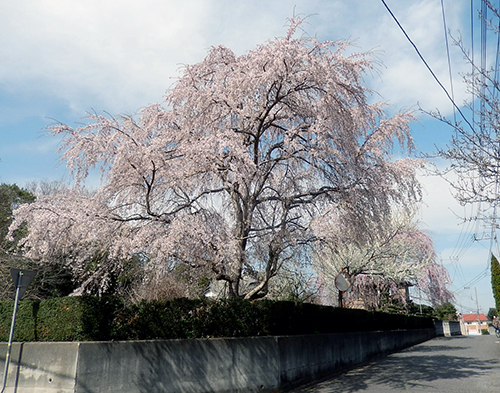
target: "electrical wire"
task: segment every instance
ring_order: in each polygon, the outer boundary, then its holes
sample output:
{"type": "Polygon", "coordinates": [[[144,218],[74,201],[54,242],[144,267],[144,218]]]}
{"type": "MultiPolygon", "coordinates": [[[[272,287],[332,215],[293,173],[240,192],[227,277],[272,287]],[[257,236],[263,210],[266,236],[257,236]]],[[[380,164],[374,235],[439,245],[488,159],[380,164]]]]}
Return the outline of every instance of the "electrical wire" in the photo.
{"type": "Polygon", "coordinates": [[[472,97],[472,104],[471,102],[472,108],[472,124],[475,124],[475,101],[474,90],[475,81],[474,77],[475,73],[474,60],[474,8],[474,0],[471,0],[470,5],[471,35],[471,79],[472,87],[471,91],[472,97]]]}
{"type": "MultiPolygon", "coordinates": [[[[447,55],[448,64],[449,76],[450,84],[451,96],[454,102],[455,99],[452,74],[452,70],[448,38],[448,31],[446,21],[444,4],[444,0],[441,0],[441,7],[442,11],[443,25],[445,40],[447,55]]],[[[456,124],[457,123],[456,118],[456,111],[454,105],[453,108],[454,124],[456,124]]]]}
{"type": "MultiPolygon", "coordinates": [[[[499,64],[500,40],[500,18],[498,18],[497,33],[497,38],[496,57],[495,61],[494,80],[497,81],[498,79],[499,64]]],[[[498,93],[498,89],[494,89],[493,92],[493,97],[496,98],[498,93]]],[[[497,9],[500,10],[500,0],[499,0],[497,9]]]]}
{"type": "Polygon", "coordinates": [[[448,98],[463,119],[471,129],[474,133],[474,128],[467,118],[465,116],[453,99],[450,95],[447,90],[440,81],[435,74],[432,69],[422,55],[416,45],[411,39],[405,30],[391,10],[386,3],[385,0],[381,0],[381,1],[402,32],[413,47],[417,53],[417,54],[428,70],[438,84],[445,93],[448,98]]]}
{"type": "Polygon", "coordinates": [[[489,269],[487,268],[483,270],[477,275],[468,282],[463,285],[460,289],[455,292],[458,293],[468,288],[473,286],[482,279],[486,277],[488,275],[489,271],[489,269]]]}
{"type": "Polygon", "coordinates": [[[481,133],[485,133],[485,100],[484,100],[486,88],[485,80],[486,66],[486,56],[487,28],[486,24],[487,18],[487,6],[485,0],[481,0],[481,36],[480,34],[481,42],[481,59],[480,92],[480,129],[481,133]]]}
{"type": "MultiPolygon", "coordinates": [[[[466,222],[462,224],[462,228],[452,252],[450,258],[458,259],[462,257],[464,253],[464,249],[468,250],[472,245],[476,239],[472,226],[473,227],[476,221],[471,219],[466,221],[466,222]]],[[[464,209],[464,216],[467,217],[467,213],[464,209]]],[[[471,217],[474,217],[473,212],[471,209],[471,217]]]]}

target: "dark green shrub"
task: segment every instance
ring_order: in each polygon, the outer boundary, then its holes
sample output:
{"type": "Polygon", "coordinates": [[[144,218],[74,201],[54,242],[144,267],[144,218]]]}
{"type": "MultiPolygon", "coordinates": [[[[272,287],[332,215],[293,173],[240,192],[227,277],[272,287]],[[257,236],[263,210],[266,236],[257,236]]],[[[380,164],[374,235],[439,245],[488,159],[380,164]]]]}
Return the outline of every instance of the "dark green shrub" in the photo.
{"type": "Polygon", "coordinates": [[[196,337],[196,331],[197,321],[204,315],[199,315],[206,305],[207,301],[202,299],[185,299],[181,298],[168,301],[158,301],[144,302],[126,307],[116,313],[115,319],[112,324],[112,330],[111,337],[118,340],[135,339],[182,338],[192,338],[196,337]]]}
{"type": "MultiPolygon", "coordinates": [[[[14,337],[14,341],[75,341],[98,340],[109,340],[115,313],[119,309],[123,307],[122,303],[115,298],[79,297],[65,297],[39,301],[20,301],[18,309],[14,337]]],[[[13,308],[13,302],[0,302],[0,341],[7,341],[10,330],[13,308]]]]}
{"type": "MultiPolygon", "coordinates": [[[[14,340],[21,341],[60,341],[172,339],[206,338],[213,337],[235,337],[337,333],[360,331],[393,330],[433,328],[432,319],[398,314],[390,314],[352,309],[345,309],[302,303],[264,300],[251,302],[239,299],[231,299],[216,301],[205,299],[177,299],[166,301],[143,302],[132,305],[125,305],[119,300],[113,297],[106,298],[88,297],[66,297],[37,302],[26,301],[20,302],[14,340]]],[[[12,302],[0,302],[0,340],[7,341],[12,313],[12,302]]]]}

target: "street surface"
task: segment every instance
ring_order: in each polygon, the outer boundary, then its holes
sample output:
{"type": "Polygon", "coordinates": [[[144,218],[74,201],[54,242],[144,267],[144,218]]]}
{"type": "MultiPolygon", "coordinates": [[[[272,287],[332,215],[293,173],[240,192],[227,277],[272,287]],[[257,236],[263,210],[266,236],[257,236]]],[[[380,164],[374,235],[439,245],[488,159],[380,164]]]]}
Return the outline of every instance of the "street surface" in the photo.
{"type": "Polygon", "coordinates": [[[293,390],[292,393],[350,393],[359,392],[382,393],[402,392],[467,393],[481,393],[500,392],[500,340],[494,335],[484,335],[482,336],[457,336],[449,338],[441,337],[388,356],[361,367],[333,377],[322,382],[293,390]]]}

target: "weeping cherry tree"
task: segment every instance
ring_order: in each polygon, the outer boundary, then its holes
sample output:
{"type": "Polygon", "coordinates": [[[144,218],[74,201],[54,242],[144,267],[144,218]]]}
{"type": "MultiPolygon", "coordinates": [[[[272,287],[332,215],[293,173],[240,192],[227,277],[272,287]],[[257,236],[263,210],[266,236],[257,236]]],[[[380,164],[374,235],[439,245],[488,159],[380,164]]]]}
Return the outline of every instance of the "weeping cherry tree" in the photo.
{"type": "Polygon", "coordinates": [[[270,41],[239,57],[224,46],[213,47],[200,63],[186,66],[180,79],[168,93],[164,103],[147,106],[136,116],[113,117],[90,113],[86,125],[76,128],[58,123],[50,128],[52,135],[63,135],[62,158],[75,175],[76,185],[74,191],[42,198],[17,210],[11,231],[26,221],[30,230],[22,247],[34,258],[47,261],[55,255],[63,256],[76,272],[82,272],[82,292],[91,288],[104,291],[110,274],[122,268],[122,261],[136,255],[150,271],[162,272],[183,265],[224,282],[229,296],[253,299],[267,295],[269,282],[287,262],[313,246],[318,237],[310,223],[319,217],[333,217],[340,226],[349,227],[354,237],[361,238],[381,224],[395,206],[411,206],[420,196],[415,170],[421,163],[408,158],[393,160],[391,154],[396,143],[400,152],[414,149],[409,129],[410,113],[401,113],[389,118],[384,111],[384,104],[368,102],[372,94],[363,86],[362,77],[373,68],[369,53],[351,53],[348,43],[294,37],[301,20],[292,20],[286,37],[270,41]],[[93,196],[78,191],[91,170],[97,167],[102,173],[102,185],[93,196]],[[92,260],[94,269],[87,269],[92,260]]]}

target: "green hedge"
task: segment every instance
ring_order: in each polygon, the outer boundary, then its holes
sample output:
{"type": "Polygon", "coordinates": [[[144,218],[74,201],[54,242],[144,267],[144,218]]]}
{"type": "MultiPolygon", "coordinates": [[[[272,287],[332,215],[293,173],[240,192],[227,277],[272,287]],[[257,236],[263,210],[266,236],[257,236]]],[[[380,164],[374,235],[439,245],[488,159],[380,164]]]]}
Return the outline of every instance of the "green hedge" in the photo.
{"type": "MultiPolygon", "coordinates": [[[[23,301],[19,303],[14,334],[14,341],[79,341],[106,340],[110,339],[114,316],[119,308],[123,308],[123,304],[115,298],[76,297],[63,297],[40,301],[23,301]]],[[[0,341],[8,341],[13,311],[13,302],[0,302],[0,341]]]]}
{"type": "MultiPolygon", "coordinates": [[[[115,298],[75,297],[65,297],[38,302],[22,301],[19,306],[14,337],[15,341],[97,341],[120,340],[203,338],[212,337],[239,337],[273,335],[290,335],[365,331],[433,328],[432,319],[398,314],[389,314],[290,302],[264,300],[252,302],[240,300],[224,300],[216,302],[204,299],[178,299],[162,302],[145,302],[127,306],[115,298]]],[[[0,341],[7,341],[10,327],[13,304],[9,302],[0,302],[0,341]]]]}

